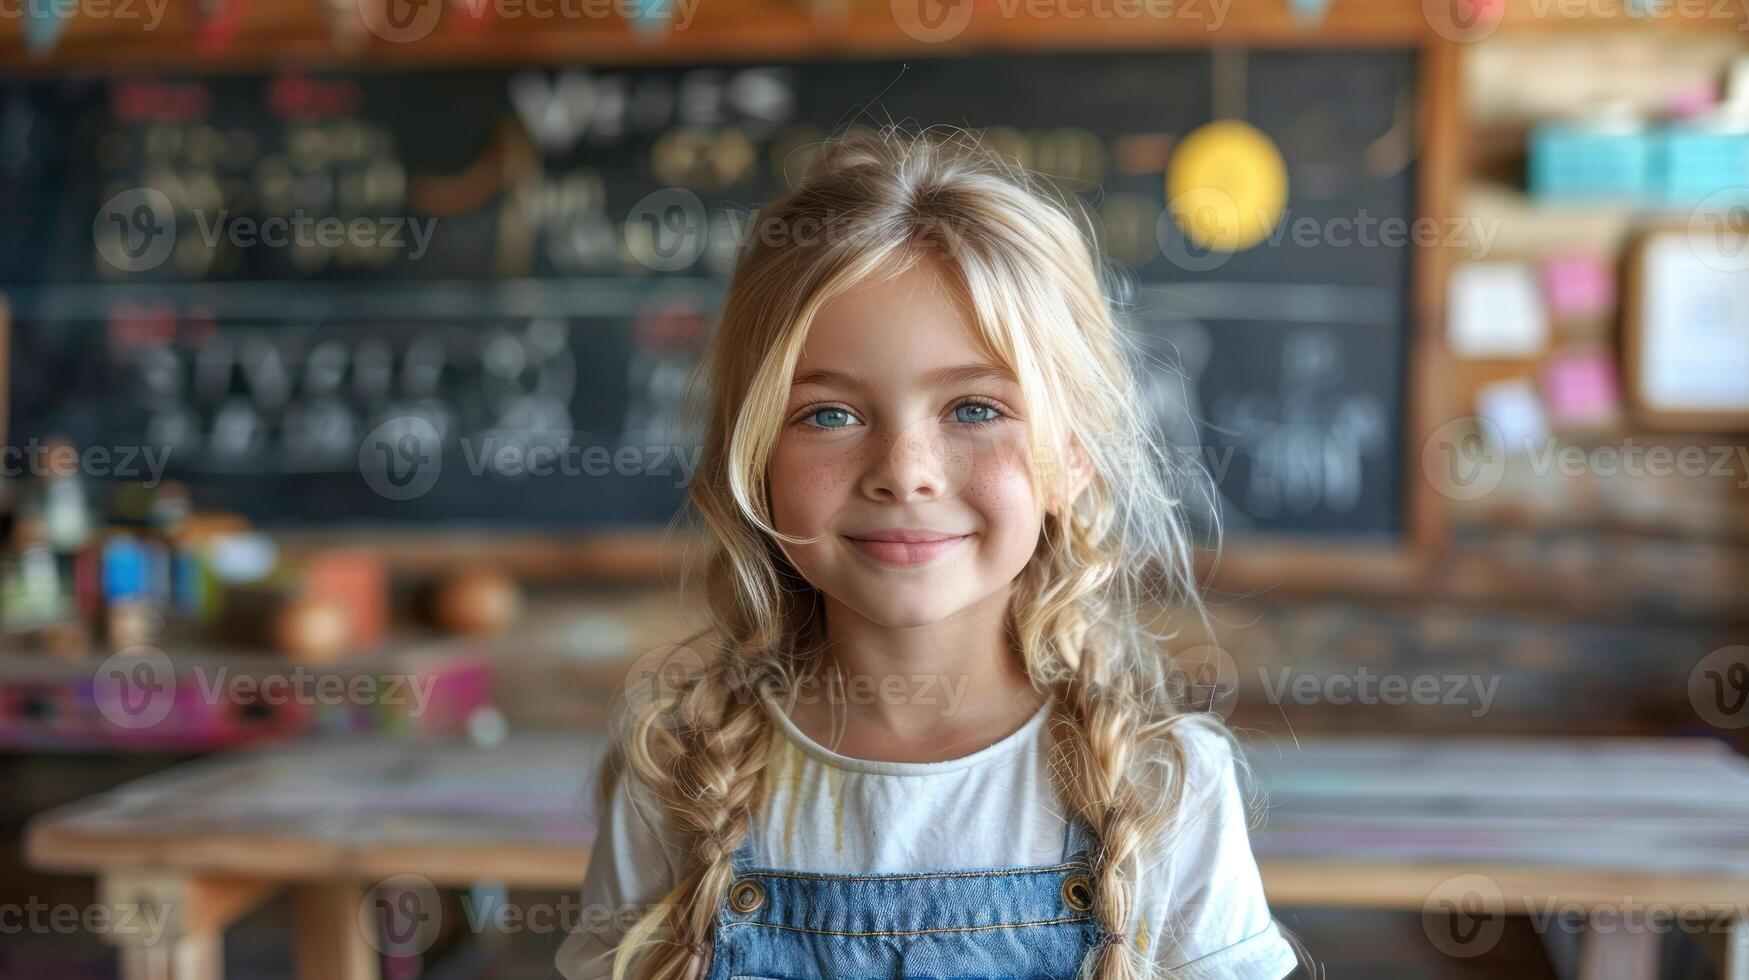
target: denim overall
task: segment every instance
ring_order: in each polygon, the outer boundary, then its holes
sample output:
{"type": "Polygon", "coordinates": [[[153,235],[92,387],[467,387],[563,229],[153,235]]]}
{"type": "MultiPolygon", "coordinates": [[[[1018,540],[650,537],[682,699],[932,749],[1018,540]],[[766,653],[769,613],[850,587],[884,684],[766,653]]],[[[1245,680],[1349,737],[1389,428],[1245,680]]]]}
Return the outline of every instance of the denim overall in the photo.
{"type": "Polygon", "coordinates": [[[800,980],[804,978],[1074,978],[1104,937],[1090,909],[1093,897],[1085,834],[1074,820],[1069,821],[1062,862],[1050,866],[874,875],[818,874],[754,867],[749,843],[731,858],[735,876],[717,916],[715,943],[705,980],[800,980]]]}

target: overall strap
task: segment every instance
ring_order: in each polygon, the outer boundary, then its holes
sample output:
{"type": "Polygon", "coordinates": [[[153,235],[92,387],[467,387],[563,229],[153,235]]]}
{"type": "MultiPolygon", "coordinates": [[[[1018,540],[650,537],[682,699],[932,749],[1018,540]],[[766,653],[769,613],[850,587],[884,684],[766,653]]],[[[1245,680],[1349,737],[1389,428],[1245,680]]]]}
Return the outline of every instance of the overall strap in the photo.
{"type": "Polygon", "coordinates": [[[753,848],[753,834],[750,827],[744,839],[731,856],[731,862],[732,872],[738,877],[756,866],[753,848]]]}
{"type": "Polygon", "coordinates": [[[1093,835],[1080,818],[1075,816],[1069,816],[1065,821],[1065,839],[1062,859],[1065,863],[1076,860],[1085,860],[1089,857],[1088,850],[1093,835]]]}

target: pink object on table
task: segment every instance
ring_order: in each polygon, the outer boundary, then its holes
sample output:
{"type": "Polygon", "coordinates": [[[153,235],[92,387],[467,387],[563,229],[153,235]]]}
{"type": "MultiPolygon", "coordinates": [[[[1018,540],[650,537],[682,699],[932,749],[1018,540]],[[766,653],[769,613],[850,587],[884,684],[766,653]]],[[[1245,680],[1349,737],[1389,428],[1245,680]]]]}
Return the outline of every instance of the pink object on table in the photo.
{"type": "Polygon", "coordinates": [[[1541,279],[1546,301],[1551,317],[1557,320],[1607,315],[1613,310],[1616,300],[1616,285],[1613,270],[1605,259],[1596,255],[1580,253],[1554,257],[1544,260],[1540,266],[1541,279]]]}
{"type": "Polygon", "coordinates": [[[1609,421],[1619,412],[1620,402],[1614,360],[1607,351],[1587,349],[1557,352],[1551,355],[1544,366],[1545,399],[1551,418],[1556,425],[1591,425],[1609,421]]]}

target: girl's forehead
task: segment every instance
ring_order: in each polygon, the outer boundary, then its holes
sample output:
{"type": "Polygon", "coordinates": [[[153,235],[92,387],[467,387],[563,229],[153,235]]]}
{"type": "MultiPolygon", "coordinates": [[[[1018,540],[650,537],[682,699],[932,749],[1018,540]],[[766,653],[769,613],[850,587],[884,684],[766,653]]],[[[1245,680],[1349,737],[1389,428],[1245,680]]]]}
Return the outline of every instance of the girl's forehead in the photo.
{"type": "Polygon", "coordinates": [[[955,286],[929,261],[916,261],[897,275],[875,275],[853,284],[830,298],[817,315],[811,334],[820,333],[822,324],[828,328],[848,328],[887,321],[899,316],[925,317],[943,321],[964,321],[968,315],[955,286]]]}
{"type": "Polygon", "coordinates": [[[987,350],[979,330],[952,287],[927,262],[919,262],[896,277],[860,283],[830,299],[816,315],[804,340],[793,377],[799,381],[818,374],[923,376],[947,366],[981,365],[1006,371],[1006,367],[987,350]]]}
{"type": "Polygon", "coordinates": [[[953,321],[937,321],[916,317],[899,320],[875,329],[851,329],[844,323],[817,334],[810,333],[792,374],[791,383],[797,386],[877,387],[907,384],[935,387],[962,384],[1014,382],[1012,370],[984,350],[971,325],[953,321]]]}

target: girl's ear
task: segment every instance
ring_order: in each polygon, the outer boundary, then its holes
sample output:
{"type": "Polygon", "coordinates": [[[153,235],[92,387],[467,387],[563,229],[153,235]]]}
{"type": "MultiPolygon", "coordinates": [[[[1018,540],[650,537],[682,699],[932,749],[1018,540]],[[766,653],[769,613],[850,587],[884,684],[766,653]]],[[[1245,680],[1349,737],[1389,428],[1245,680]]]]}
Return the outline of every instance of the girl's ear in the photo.
{"type": "Polygon", "coordinates": [[[1071,433],[1064,454],[1066,496],[1053,498],[1047,510],[1054,516],[1061,517],[1071,508],[1092,477],[1092,463],[1078,439],[1071,433]]]}

